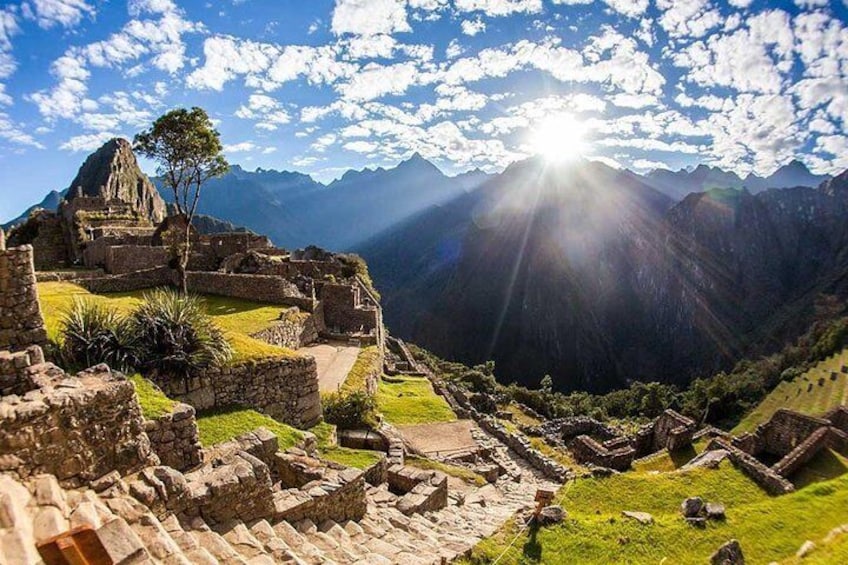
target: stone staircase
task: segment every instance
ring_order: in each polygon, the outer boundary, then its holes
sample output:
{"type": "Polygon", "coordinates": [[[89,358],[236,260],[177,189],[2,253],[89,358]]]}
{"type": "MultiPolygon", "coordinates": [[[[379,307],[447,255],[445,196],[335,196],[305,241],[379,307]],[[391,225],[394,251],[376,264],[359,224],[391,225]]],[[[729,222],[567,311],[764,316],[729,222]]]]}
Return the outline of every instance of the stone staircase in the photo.
{"type": "Polygon", "coordinates": [[[138,564],[263,564],[267,563],[320,564],[439,564],[443,558],[449,561],[467,552],[481,539],[492,534],[517,511],[531,507],[536,488],[553,488],[557,486],[542,478],[523,461],[504,449],[499,455],[510,469],[497,483],[461,494],[452,491],[448,506],[438,511],[406,516],[395,507],[385,484],[368,490],[368,511],[360,522],[327,520],[317,525],[308,519],[292,524],[284,521],[273,525],[265,520],[246,523],[235,521],[210,527],[201,517],[179,521],[172,514],[160,520],[145,506],[130,495],[122,481],[99,493],[89,489],[64,490],[53,475],[40,475],[22,483],[8,475],[0,475],[0,565],[42,563],[35,544],[76,527],[87,526],[95,530],[115,563],[138,564]]]}

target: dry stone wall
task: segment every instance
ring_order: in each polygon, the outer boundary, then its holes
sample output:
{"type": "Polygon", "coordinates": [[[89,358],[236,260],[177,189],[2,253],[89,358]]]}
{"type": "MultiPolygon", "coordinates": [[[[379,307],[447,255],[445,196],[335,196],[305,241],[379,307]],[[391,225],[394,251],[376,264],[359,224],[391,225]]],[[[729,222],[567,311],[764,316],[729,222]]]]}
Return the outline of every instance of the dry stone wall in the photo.
{"type": "Polygon", "coordinates": [[[234,274],[215,272],[192,271],[188,273],[188,283],[191,290],[197,293],[218,295],[254,301],[291,306],[296,306],[311,313],[315,306],[313,299],[304,295],[293,283],[279,277],[262,275],[234,274]]]}
{"type": "Polygon", "coordinates": [[[110,246],[105,250],[103,266],[108,273],[117,275],[158,268],[168,263],[168,250],[163,247],[133,245],[110,246]]]}
{"type": "Polygon", "coordinates": [[[114,470],[125,474],[155,462],[132,384],[121,375],[112,372],[104,365],[96,366],[71,378],[53,365],[45,364],[34,378],[40,387],[22,396],[12,395],[0,399],[0,470],[14,472],[23,479],[35,474],[44,473],[55,474],[64,486],[81,486],[114,470]]]}
{"type": "Polygon", "coordinates": [[[312,314],[299,313],[299,309],[293,307],[294,311],[284,312],[281,316],[281,320],[264,330],[251,336],[270,344],[292,349],[296,349],[317,341],[321,332],[323,332],[323,320],[317,311],[312,314]]]}
{"type": "Polygon", "coordinates": [[[48,341],[38,298],[32,247],[28,245],[7,249],[5,245],[5,234],[0,229],[0,350],[15,350],[22,349],[34,344],[43,345],[48,341]]]}
{"type": "Polygon", "coordinates": [[[199,410],[239,405],[257,409],[280,421],[299,428],[308,428],[319,422],[322,416],[316,364],[313,357],[294,357],[272,358],[246,362],[238,365],[207,369],[202,375],[184,379],[153,378],[154,382],[170,397],[188,404],[199,410]]]}
{"type": "Polygon", "coordinates": [[[794,486],[787,480],[759,461],[754,457],[728,442],[720,438],[713,438],[707,447],[707,451],[720,450],[727,451],[729,459],[749,477],[771,494],[778,495],[794,491],[794,486]]]}
{"type": "Polygon", "coordinates": [[[180,403],[169,413],[155,419],[145,421],[145,430],[150,440],[152,450],[159,457],[161,464],[182,471],[193,468],[202,462],[202,447],[199,440],[199,435],[194,408],[189,405],[180,403]]]}

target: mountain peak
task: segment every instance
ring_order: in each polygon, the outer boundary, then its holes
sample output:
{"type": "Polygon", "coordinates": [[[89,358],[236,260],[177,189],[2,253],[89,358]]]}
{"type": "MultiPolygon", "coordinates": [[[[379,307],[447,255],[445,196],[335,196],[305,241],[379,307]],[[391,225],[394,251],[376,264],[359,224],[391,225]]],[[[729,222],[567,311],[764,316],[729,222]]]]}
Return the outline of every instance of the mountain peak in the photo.
{"type": "Polygon", "coordinates": [[[156,188],[140,168],[129,141],[122,138],[113,138],[87,157],[68,189],[66,199],[70,201],[78,197],[88,197],[103,198],[107,200],[120,200],[132,205],[134,209],[155,223],[161,222],[166,217],[166,206],[156,188]]]}

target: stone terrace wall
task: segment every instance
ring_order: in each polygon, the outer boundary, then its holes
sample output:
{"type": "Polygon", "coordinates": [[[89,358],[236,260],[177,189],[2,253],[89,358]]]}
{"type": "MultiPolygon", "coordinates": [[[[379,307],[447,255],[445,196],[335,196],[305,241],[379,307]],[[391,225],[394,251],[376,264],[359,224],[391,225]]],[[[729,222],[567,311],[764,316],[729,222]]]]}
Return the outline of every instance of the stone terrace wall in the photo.
{"type": "Polygon", "coordinates": [[[114,470],[123,474],[135,471],[148,464],[155,463],[144,427],[141,413],[132,384],[122,376],[111,372],[105,365],[94,367],[71,378],[53,365],[42,366],[41,389],[31,391],[22,397],[11,395],[0,400],[0,470],[11,471],[24,479],[31,475],[42,473],[55,474],[64,486],[79,487],[114,470]]]}
{"type": "Polygon", "coordinates": [[[621,471],[628,469],[635,457],[635,451],[631,446],[622,447],[612,450],[600,444],[589,436],[581,435],[571,441],[567,446],[577,461],[583,464],[592,464],[598,466],[605,467],[621,471]]]}
{"type": "Polygon", "coordinates": [[[153,378],[157,385],[170,397],[189,404],[198,410],[239,405],[257,409],[280,421],[299,428],[308,428],[320,421],[322,414],[315,358],[308,357],[272,358],[247,362],[233,366],[209,369],[202,375],[186,379],[171,379],[153,378]]]}
{"type": "Polygon", "coordinates": [[[755,433],[762,438],[762,451],[775,455],[783,456],[787,454],[820,428],[829,425],[828,421],[783,409],[779,409],[767,423],[759,425],[755,433]]]}
{"type": "Polygon", "coordinates": [[[194,408],[186,404],[178,404],[170,413],[153,420],[146,420],[144,424],[145,430],[150,440],[152,449],[160,459],[160,463],[181,471],[190,469],[200,464],[203,460],[202,447],[199,440],[199,435],[194,408]]]}
{"type": "Polygon", "coordinates": [[[188,280],[189,288],[196,293],[217,295],[282,305],[297,306],[303,310],[311,312],[315,307],[314,300],[304,295],[293,283],[278,277],[273,276],[193,271],[188,273],[188,280]]]}
{"type": "Polygon", "coordinates": [[[318,311],[307,316],[283,314],[280,321],[262,331],[252,335],[252,337],[271,344],[292,349],[297,349],[316,341],[324,330],[322,317],[318,311]]]}
{"type": "Polygon", "coordinates": [[[32,247],[28,245],[7,249],[5,245],[5,234],[0,229],[0,350],[13,350],[22,349],[34,344],[43,345],[48,341],[38,298],[32,247]]]}
{"type": "Polygon", "coordinates": [[[104,252],[104,267],[107,273],[114,274],[123,274],[153,269],[167,265],[168,261],[168,250],[164,247],[132,245],[110,246],[104,252]]]}
{"type": "Polygon", "coordinates": [[[174,271],[166,267],[120,275],[97,277],[88,277],[76,279],[73,281],[93,293],[98,294],[120,292],[128,292],[172,285],[176,282],[174,271]]]}

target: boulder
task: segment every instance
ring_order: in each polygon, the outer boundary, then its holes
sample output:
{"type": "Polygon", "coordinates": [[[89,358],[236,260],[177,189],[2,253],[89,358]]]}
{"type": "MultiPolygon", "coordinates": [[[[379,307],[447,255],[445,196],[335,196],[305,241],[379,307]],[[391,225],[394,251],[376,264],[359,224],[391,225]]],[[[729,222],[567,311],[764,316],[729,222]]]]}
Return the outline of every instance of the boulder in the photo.
{"type": "Polygon", "coordinates": [[[686,499],[685,499],[681,505],[681,513],[686,518],[692,518],[700,516],[704,510],[704,502],[702,498],[698,497],[691,497],[686,499]]]}
{"type": "Polygon", "coordinates": [[[740,544],[737,540],[733,539],[722,545],[711,557],[711,565],[744,565],[745,561],[740,544]]]}
{"type": "Polygon", "coordinates": [[[653,517],[650,513],[635,511],[623,511],[622,515],[626,517],[631,518],[644,525],[648,525],[653,523],[653,517]]]}
{"type": "Polygon", "coordinates": [[[552,505],[543,508],[539,515],[539,525],[550,525],[560,523],[566,518],[566,514],[563,508],[558,505],[552,505]]]}
{"type": "Polygon", "coordinates": [[[725,507],[723,504],[719,503],[708,502],[705,507],[707,518],[715,520],[725,520],[725,507]]]}
{"type": "Polygon", "coordinates": [[[698,516],[696,517],[689,517],[685,518],[686,522],[690,525],[695,527],[702,528],[706,527],[707,518],[698,516]]]}

